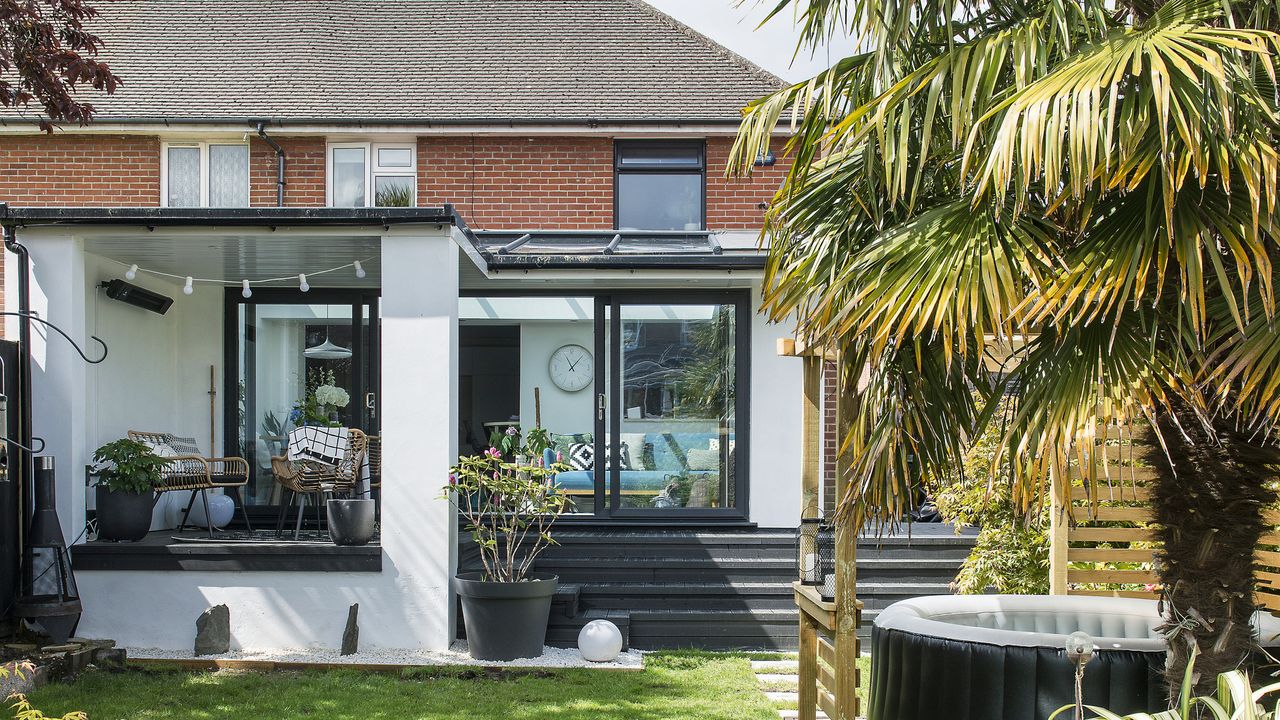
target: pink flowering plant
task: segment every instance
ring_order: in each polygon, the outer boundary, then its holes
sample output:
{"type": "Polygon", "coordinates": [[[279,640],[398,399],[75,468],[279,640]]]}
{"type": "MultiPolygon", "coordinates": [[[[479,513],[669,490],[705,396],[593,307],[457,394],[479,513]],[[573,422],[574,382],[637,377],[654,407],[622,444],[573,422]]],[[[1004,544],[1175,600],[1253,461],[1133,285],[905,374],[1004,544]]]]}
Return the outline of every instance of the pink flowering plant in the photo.
{"type": "MultiPolygon", "coordinates": [[[[443,496],[449,499],[470,526],[472,538],[479,548],[484,570],[484,580],[494,582],[521,582],[525,579],[538,555],[555,542],[550,533],[553,524],[571,503],[555,484],[555,474],[570,469],[559,462],[545,467],[540,452],[528,462],[518,463],[505,461],[503,450],[491,447],[482,454],[462,457],[451,470],[443,496]]],[[[533,456],[532,451],[521,455],[533,456]]]]}

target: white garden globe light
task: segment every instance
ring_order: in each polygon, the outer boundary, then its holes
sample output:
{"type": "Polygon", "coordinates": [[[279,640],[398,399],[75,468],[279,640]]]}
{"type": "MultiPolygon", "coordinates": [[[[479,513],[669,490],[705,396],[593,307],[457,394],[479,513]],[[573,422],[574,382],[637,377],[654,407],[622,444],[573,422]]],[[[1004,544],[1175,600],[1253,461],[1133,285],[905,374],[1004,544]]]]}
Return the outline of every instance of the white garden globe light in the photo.
{"type": "Polygon", "coordinates": [[[620,630],[614,623],[606,620],[593,620],[585,625],[580,631],[578,639],[578,647],[584,659],[591,662],[608,662],[614,660],[622,650],[623,640],[620,630]]]}
{"type": "MultiPolygon", "coordinates": [[[[234,517],[235,504],[232,498],[223,494],[208,493],[209,513],[212,517],[212,525],[216,528],[222,528],[228,525],[234,517]]],[[[190,517],[188,521],[190,525],[205,526],[209,524],[204,511],[204,504],[197,499],[191,509],[190,517]]]]}

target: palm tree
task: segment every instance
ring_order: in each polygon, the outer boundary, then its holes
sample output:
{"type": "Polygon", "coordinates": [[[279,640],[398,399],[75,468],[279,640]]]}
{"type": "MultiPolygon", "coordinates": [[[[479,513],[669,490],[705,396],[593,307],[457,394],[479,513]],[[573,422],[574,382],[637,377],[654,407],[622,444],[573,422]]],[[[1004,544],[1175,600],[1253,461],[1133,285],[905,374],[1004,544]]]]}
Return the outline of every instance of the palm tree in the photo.
{"type": "Polygon", "coordinates": [[[840,32],[858,38],[856,53],[813,78],[756,101],[745,110],[729,170],[746,174],[760,152],[781,141],[792,165],[765,218],[770,247],[763,304],[774,320],[796,323],[798,336],[837,349],[848,388],[858,384],[842,448],[851,470],[839,517],[857,526],[894,522],[910,508],[920,478],[944,478],[962,466],[966,439],[977,437],[1013,388],[1018,400],[1002,436],[1018,506],[1029,509],[1050,491],[1064,493],[1073,470],[1091,484],[1099,473],[1094,455],[1112,425],[1149,427],[1160,477],[1154,497],[1165,548],[1158,560],[1172,641],[1167,672],[1179,679],[1190,647],[1199,646],[1200,693],[1211,689],[1218,670],[1243,663],[1251,644],[1252,556],[1272,494],[1265,465],[1277,459],[1268,442],[1280,416],[1280,331],[1275,294],[1278,98],[1273,59],[1280,46],[1276,4],[1265,0],[774,0],[773,15],[794,12],[803,28],[801,50],[840,32]],[[993,380],[983,355],[1018,346],[1016,368],[993,380]]]}

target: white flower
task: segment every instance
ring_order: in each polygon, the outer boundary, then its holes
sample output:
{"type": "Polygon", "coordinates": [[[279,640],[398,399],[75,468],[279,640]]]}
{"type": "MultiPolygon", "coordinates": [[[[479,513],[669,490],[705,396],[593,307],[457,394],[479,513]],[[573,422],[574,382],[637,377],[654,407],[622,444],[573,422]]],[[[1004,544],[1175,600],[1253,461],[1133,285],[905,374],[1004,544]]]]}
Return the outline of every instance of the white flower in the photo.
{"type": "Polygon", "coordinates": [[[315,398],[317,402],[323,405],[336,407],[340,408],[348,405],[350,401],[350,396],[344,389],[331,385],[321,385],[315,389],[315,398]]]}

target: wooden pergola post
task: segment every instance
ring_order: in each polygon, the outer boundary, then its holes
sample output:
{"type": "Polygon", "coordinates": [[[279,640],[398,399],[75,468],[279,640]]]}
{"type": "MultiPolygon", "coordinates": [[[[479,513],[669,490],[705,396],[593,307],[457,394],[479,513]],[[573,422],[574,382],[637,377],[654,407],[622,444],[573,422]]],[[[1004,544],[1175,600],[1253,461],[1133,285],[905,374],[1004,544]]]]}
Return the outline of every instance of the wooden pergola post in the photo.
{"type": "MultiPolygon", "coordinates": [[[[859,643],[856,633],[860,623],[861,604],[856,601],[856,535],[845,523],[835,528],[835,598],[829,601],[823,598],[818,588],[794,583],[795,600],[799,610],[799,668],[798,717],[802,720],[815,720],[819,707],[831,720],[855,720],[859,711],[857,698],[859,643]]],[[[823,459],[823,417],[822,408],[824,363],[832,359],[819,348],[805,347],[795,340],[780,340],[778,349],[779,355],[803,357],[802,457],[801,462],[802,518],[819,518],[823,459]]],[[[850,399],[842,386],[842,373],[837,372],[837,427],[842,438],[851,418],[847,405],[850,399]]],[[[848,458],[837,457],[835,482],[837,502],[847,492],[848,458]]]]}
{"type": "Polygon", "coordinates": [[[1051,500],[1049,538],[1050,546],[1050,595],[1064,595],[1068,593],[1068,558],[1070,517],[1068,505],[1069,501],[1068,488],[1063,488],[1064,482],[1057,472],[1052,472],[1051,477],[1050,496],[1051,500]]]}

